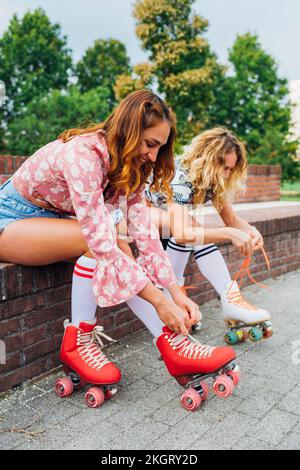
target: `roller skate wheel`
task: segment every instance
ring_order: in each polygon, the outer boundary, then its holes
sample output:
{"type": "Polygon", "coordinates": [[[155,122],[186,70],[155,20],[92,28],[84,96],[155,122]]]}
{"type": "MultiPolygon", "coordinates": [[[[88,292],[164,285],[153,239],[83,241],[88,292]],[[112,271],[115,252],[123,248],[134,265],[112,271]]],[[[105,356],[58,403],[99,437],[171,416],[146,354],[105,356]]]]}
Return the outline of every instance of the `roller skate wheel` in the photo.
{"type": "Polygon", "coordinates": [[[207,398],[209,393],[209,389],[208,384],[204,381],[203,380],[200,384],[202,388],[201,401],[204,402],[207,398]]]}
{"type": "Polygon", "coordinates": [[[213,389],[216,395],[221,398],[226,398],[232,395],[234,388],[234,384],[231,378],[226,376],[227,375],[221,375],[216,378],[213,385],[213,389]]]}
{"type": "Polygon", "coordinates": [[[86,405],[91,408],[95,408],[98,407],[104,402],[105,398],[103,391],[100,388],[96,387],[92,387],[86,392],[84,402],[85,400],[86,405]]]}
{"type": "Polygon", "coordinates": [[[238,334],[234,331],[227,331],[225,335],[225,340],[227,344],[232,345],[237,344],[239,342],[239,338],[238,334]]]}
{"type": "Polygon", "coordinates": [[[56,381],[55,387],[55,391],[57,395],[61,397],[65,397],[69,396],[73,393],[74,387],[72,381],[69,377],[64,377],[56,381]]]}
{"type": "Polygon", "coordinates": [[[189,389],[185,391],[181,397],[181,404],[183,408],[189,411],[195,411],[200,407],[201,403],[201,397],[199,393],[194,389],[193,388],[189,388],[189,389]]]}
{"type": "Polygon", "coordinates": [[[273,334],[273,330],[269,328],[265,330],[264,330],[263,334],[264,338],[268,338],[272,336],[273,334]]]}
{"type": "Polygon", "coordinates": [[[250,329],[248,335],[250,340],[254,342],[261,340],[263,336],[263,332],[260,328],[256,327],[254,327],[250,329]]]}
{"type": "Polygon", "coordinates": [[[264,338],[272,337],[273,333],[272,325],[267,323],[263,323],[262,325],[263,333],[264,338]]]}
{"type": "Polygon", "coordinates": [[[236,371],[230,370],[225,372],[228,377],[230,377],[233,382],[234,386],[235,386],[239,383],[240,379],[240,371],[236,371]]]}

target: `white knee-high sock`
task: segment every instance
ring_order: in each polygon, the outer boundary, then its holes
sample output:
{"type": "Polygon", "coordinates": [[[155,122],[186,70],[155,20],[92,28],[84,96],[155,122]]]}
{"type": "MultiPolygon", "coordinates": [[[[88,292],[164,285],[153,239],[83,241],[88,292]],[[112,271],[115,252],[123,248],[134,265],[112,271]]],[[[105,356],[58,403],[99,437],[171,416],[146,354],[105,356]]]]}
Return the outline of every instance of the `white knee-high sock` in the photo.
{"type": "Polygon", "coordinates": [[[71,311],[72,311],[72,323],[77,326],[79,325],[80,321],[86,321],[93,320],[95,316],[97,305],[95,297],[92,288],[92,283],[93,273],[96,266],[96,261],[94,258],[90,258],[83,255],[76,262],[73,273],[72,286],[71,311]]]}
{"type": "Polygon", "coordinates": [[[184,273],[186,265],[189,259],[190,253],[192,249],[192,246],[188,245],[177,244],[175,239],[172,237],[169,241],[166,250],[177,279],[179,285],[183,285],[184,281],[184,273]]]}
{"type": "Polygon", "coordinates": [[[133,312],[145,325],[152,335],[156,338],[162,334],[162,329],[165,325],[160,319],[154,307],[148,302],[138,296],[134,296],[126,302],[129,307],[133,312]]]}
{"type": "Polygon", "coordinates": [[[194,248],[194,256],[200,271],[207,280],[208,280],[218,293],[220,295],[224,289],[226,284],[231,281],[231,277],[224,259],[223,256],[215,244],[208,244],[210,245],[196,246],[194,248]]]}

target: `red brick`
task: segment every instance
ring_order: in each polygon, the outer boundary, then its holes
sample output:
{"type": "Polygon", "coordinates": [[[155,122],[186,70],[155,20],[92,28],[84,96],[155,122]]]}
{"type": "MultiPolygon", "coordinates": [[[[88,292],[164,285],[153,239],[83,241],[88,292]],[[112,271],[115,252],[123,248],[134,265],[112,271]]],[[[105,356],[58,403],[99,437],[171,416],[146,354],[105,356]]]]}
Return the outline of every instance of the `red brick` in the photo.
{"type": "Polygon", "coordinates": [[[17,299],[6,301],[2,304],[0,304],[0,320],[16,316],[33,310],[37,307],[41,307],[45,305],[45,298],[43,293],[37,293],[37,294],[30,296],[21,297],[17,299]]]}
{"type": "Polygon", "coordinates": [[[48,353],[59,349],[61,344],[61,335],[57,336],[55,336],[46,339],[37,343],[36,343],[29,347],[24,349],[25,359],[25,363],[27,364],[33,361],[33,360],[45,355],[48,353]]]}
{"type": "Polygon", "coordinates": [[[20,327],[21,329],[20,318],[11,318],[13,319],[6,320],[2,320],[0,323],[0,338],[2,338],[8,335],[8,334],[12,334],[16,332],[20,327]]]}
{"type": "Polygon", "coordinates": [[[47,366],[47,358],[44,357],[38,360],[33,363],[4,375],[0,375],[0,392],[2,392],[10,389],[14,386],[18,385],[27,380],[31,378],[39,375],[45,371],[47,366]]]}
{"type": "Polygon", "coordinates": [[[6,173],[6,157],[4,156],[0,156],[0,172],[2,175],[6,173]]]}
{"type": "Polygon", "coordinates": [[[133,312],[129,309],[127,309],[124,311],[119,312],[116,316],[115,323],[117,326],[122,325],[122,324],[135,319],[136,317],[133,312]]]}
{"type": "Polygon", "coordinates": [[[0,364],[0,374],[2,375],[6,372],[11,370],[18,369],[21,365],[20,352],[14,352],[11,354],[7,354],[6,361],[6,363],[4,364],[0,364]]]}
{"type": "Polygon", "coordinates": [[[66,315],[66,319],[68,317],[70,310],[70,302],[62,302],[57,305],[52,305],[48,307],[39,309],[39,310],[28,313],[25,317],[24,322],[24,326],[29,329],[52,320],[56,319],[58,316],[62,316],[66,315]]]}

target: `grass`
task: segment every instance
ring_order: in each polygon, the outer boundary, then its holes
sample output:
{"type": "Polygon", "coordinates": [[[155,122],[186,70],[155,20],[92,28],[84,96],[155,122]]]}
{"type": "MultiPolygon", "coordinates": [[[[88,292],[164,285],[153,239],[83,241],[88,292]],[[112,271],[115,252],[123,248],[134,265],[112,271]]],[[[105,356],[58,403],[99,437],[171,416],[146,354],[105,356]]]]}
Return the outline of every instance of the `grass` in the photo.
{"type": "Polygon", "coordinates": [[[300,201],[300,181],[295,181],[297,182],[289,183],[283,183],[281,189],[281,200],[286,201],[300,201]]]}

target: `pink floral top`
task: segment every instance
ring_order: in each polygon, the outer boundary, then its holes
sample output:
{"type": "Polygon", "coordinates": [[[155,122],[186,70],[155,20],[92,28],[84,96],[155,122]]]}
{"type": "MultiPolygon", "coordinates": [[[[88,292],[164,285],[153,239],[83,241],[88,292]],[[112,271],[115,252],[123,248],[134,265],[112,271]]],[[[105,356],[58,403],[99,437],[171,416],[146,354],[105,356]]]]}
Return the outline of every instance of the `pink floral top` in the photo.
{"type": "MultiPolygon", "coordinates": [[[[115,305],[125,301],[140,292],[150,280],[158,287],[166,287],[175,282],[176,278],[167,256],[162,247],[158,231],[153,224],[149,223],[149,213],[144,197],[144,189],[128,197],[125,217],[126,217],[130,236],[134,239],[140,254],[135,262],[119,249],[116,242],[116,231],[103,196],[103,191],[108,182],[109,156],[105,140],[100,133],[77,136],[65,143],[60,140],[53,141],[41,148],[25,161],[12,178],[13,185],[23,197],[47,209],[75,215],[81,227],[82,233],[91,252],[97,261],[93,277],[93,291],[99,306],[104,307],[115,305]]],[[[112,200],[109,202],[112,206],[117,203],[112,200]]]]}

